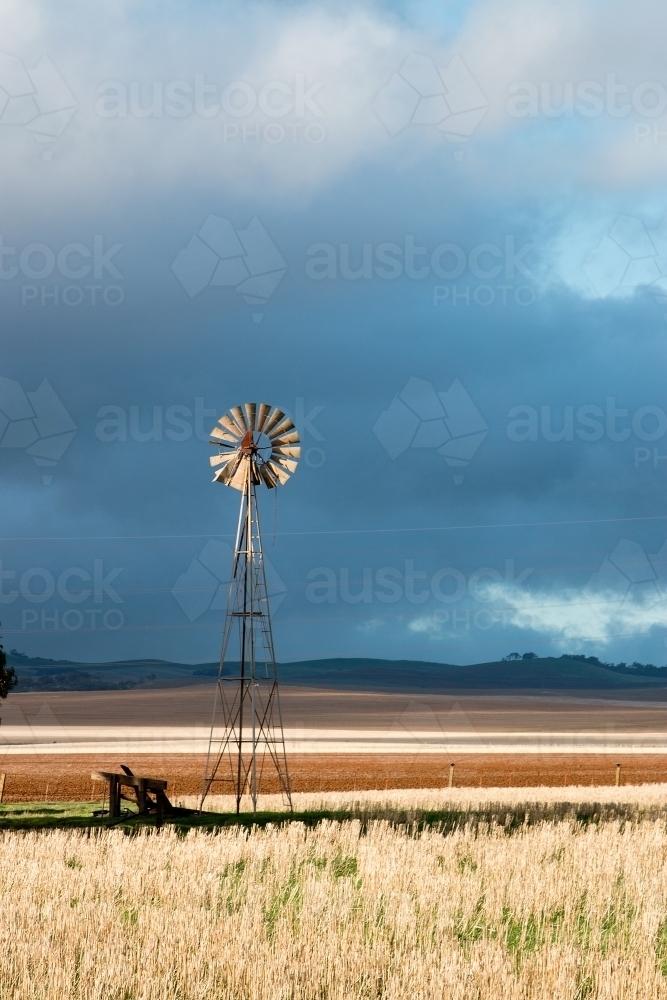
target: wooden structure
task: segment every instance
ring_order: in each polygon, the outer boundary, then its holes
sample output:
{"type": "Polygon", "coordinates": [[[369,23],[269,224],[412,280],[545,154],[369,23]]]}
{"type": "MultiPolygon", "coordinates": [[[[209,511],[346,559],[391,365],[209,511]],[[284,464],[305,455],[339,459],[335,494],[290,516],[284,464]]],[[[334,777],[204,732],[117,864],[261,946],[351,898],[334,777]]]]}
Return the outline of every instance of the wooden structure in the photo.
{"type": "Polygon", "coordinates": [[[121,799],[129,799],[122,792],[122,788],[129,788],[134,791],[139,815],[154,815],[158,824],[162,822],[165,813],[169,815],[173,814],[174,809],[165,793],[168,784],[166,780],[134,775],[129,768],[124,768],[122,773],[98,771],[91,772],[91,779],[108,783],[109,808],[108,813],[109,818],[119,818],[121,814],[121,799]]]}

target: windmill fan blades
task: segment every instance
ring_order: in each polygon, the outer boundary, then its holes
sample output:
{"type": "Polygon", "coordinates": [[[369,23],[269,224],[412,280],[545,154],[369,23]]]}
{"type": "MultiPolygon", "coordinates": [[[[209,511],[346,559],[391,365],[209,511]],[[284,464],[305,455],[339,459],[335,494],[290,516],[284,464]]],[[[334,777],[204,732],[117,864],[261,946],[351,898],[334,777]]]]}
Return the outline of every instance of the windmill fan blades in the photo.
{"type": "Polygon", "coordinates": [[[210,431],[210,436],[217,441],[224,442],[236,445],[238,442],[238,434],[232,434],[226,430],[222,430],[216,426],[210,431]]]}
{"type": "Polygon", "coordinates": [[[219,418],[210,435],[210,444],[217,446],[217,453],[208,460],[215,471],[214,480],[241,491],[247,487],[249,475],[253,485],[264,484],[269,490],[285,483],[296,469],[301,453],[299,434],[292,420],[283,410],[265,403],[246,403],[233,407],[219,418]]]}
{"type": "Polygon", "coordinates": [[[260,403],[256,423],[256,429],[260,432],[264,430],[264,425],[267,417],[271,410],[270,404],[260,403]]]}
{"type": "Polygon", "coordinates": [[[218,423],[233,435],[235,440],[244,433],[231,418],[229,414],[225,414],[219,418],[218,423]]]}
{"type": "Polygon", "coordinates": [[[229,413],[236,424],[241,434],[244,435],[249,429],[246,423],[245,417],[242,409],[239,405],[234,407],[231,407],[229,413]]]}
{"type": "Polygon", "coordinates": [[[269,435],[268,435],[272,441],[281,435],[290,431],[294,430],[294,425],[290,417],[285,416],[283,420],[274,427],[269,435]]]}
{"type": "MultiPolygon", "coordinates": [[[[292,461],[291,457],[282,454],[278,451],[273,451],[270,457],[270,461],[279,464],[282,468],[287,468],[289,463],[292,461]]],[[[296,469],[296,462],[294,462],[294,466],[296,469]]]]}
{"type": "Polygon", "coordinates": [[[256,403],[245,403],[244,406],[248,428],[251,430],[255,430],[256,426],[255,420],[256,418],[256,403]]]}
{"type": "Polygon", "coordinates": [[[264,464],[259,467],[259,474],[267,487],[271,489],[277,487],[278,481],[266,464],[264,464]]]}
{"type": "Polygon", "coordinates": [[[270,437],[270,432],[285,416],[284,412],[280,409],[276,408],[266,421],[262,430],[265,434],[270,437]]]}
{"type": "Polygon", "coordinates": [[[286,471],[277,464],[277,462],[270,460],[267,464],[272,473],[276,476],[280,483],[283,484],[289,479],[290,473],[286,471]]]}
{"type": "Polygon", "coordinates": [[[270,439],[274,447],[281,445],[299,443],[299,433],[295,429],[288,433],[284,433],[279,436],[270,439]]]}
{"type": "Polygon", "coordinates": [[[218,470],[215,474],[213,481],[216,482],[220,482],[227,485],[230,477],[230,470],[228,465],[218,470]]]}
{"type": "Polygon", "coordinates": [[[297,462],[293,460],[279,456],[272,456],[271,461],[272,466],[277,465],[278,466],[289,474],[293,474],[297,467],[297,462]]]}
{"type": "Polygon", "coordinates": [[[223,464],[228,463],[237,453],[235,452],[225,454],[220,454],[209,457],[210,465],[213,467],[223,464]]]}
{"type": "Polygon", "coordinates": [[[229,479],[229,485],[238,490],[243,490],[245,487],[247,476],[247,465],[249,460],[246,456],[242,456],[236,469],[229,479]]]}
{"type": "Polygon", "coordinates": [[[217,472],[214,477],[214,481],[220,482],[225,485],[229,485],[232,477],[238,467],[238,462],[230,462],[217,472]]]}
{"type": "Polygon", "coordinates": [[[221,469],[219,469],[214,478],[215,481],[221,482],[227,485],[241,463],[242,455],[238,450],[228,456],[223,456],[226,460],[229,456],[229,460],[225,462],[221,469]]]}

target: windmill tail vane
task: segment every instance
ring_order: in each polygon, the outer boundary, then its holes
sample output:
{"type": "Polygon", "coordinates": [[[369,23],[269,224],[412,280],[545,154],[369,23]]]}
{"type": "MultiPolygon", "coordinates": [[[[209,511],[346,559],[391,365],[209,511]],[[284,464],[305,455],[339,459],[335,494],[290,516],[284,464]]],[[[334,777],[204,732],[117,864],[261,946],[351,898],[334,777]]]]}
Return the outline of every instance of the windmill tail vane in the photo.
{"type": "Polygon", "coordinates": [[[214,480],[241,492],[238,524],[201,798],[200,810],[209,792],[233,794],[237,814],[244,794],[249,793],[254,812],[265,771],[274,772],[280,792],[292,808],[291,790],[280,705],[278,682],[256,489],[263,485],[270,489],[284,484],[296,469],[300,455],[299,436],[291,419],[283,411],[265,404],[248,403],[232,408],[220,418],[211,433],[211,441],[220,451],[209,460],[215,470],[214,480]]]}

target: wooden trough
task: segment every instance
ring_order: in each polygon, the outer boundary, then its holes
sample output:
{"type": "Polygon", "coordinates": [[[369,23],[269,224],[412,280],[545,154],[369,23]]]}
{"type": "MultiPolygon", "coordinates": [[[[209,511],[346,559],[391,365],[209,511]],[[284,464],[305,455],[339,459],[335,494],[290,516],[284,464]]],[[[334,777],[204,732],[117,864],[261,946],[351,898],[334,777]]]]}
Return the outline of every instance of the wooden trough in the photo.
{"type": "Polygon", "coordinates": [[[164,816],[191,815],[191,810],[173,806],[166,794],[168,782],[163,779],[135,775],[127,766],[121,764],[122,772],[92,771],[91,778],[95,781],[106,782],[108,786],[108,797],[109,805],[107,815],[111,818],[121,818],[121,799],[136,801],[138,808],[138,815],[154,815],[158,825],[162,823],[164,816]],[[133,789],[134,793],[133,798],[122,793],[123,788],[133,789]]]}

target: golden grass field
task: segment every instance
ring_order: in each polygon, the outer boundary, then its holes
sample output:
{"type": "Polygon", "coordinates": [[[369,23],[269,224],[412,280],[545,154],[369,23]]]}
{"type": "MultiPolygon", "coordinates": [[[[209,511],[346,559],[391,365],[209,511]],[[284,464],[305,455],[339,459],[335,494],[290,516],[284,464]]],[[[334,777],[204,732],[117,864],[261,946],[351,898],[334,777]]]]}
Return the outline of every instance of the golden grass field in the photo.
{"type": "MultiPolygon", "coordinates": [[[[521,806],[595,803],[633,807],[636,811],[667,808],[667,783],[659,784],[590,787],[586,785],[576,785],[564,787],[529,787],[435,788],[308,792],[297,792],[292,794],[294,812],[343,811],[377,815],[392,811],[436,811],[453,810],[476,811],[480,810],[493,811],[496,807],[517,809],[521,806]]],[[[214,812],[226,812],[235,810],[235,799],[230,795],[209,794],[206,799],[205,809],[214,812]]],[[[274,812],[286,810],[285,801],[279,793],[258,796],[258,810],[274,812]]],[[[186,807],[198,808],[199,795],[186,795],[175,796],[175,802],[186,807]]],[[[252,811],[251,796],[244,796],[241,801],[241,811],[252,811]]]]}
{"type": "MultiPolygon", "coordinates": [[[[215,834],[192,830],[183,838],[170,829],[129,836],[120,831],[0,833],[0,997],[4,1000],[85,998],[89,1000],[349,1000],[353,998],[396,1000],[581,1000],[667,997],[667,831],[664,818],[641,818],[639,810],[664,807],[667,785],[630,788],[474,789],[314,794],[297,796],[296,808],[443,808],[448,805],[470,810],[496,802],[520,808],[525,802],[618,802],[637,810],[634,818],[584,826],[569,819],[509,828],[471,823],[446,835],[433,828],[414,833],[385,821],[276,825],[250,831],[233,826],[215,834]]],[[[277,798],[262,805],[281,807],[277,798]]]]}

